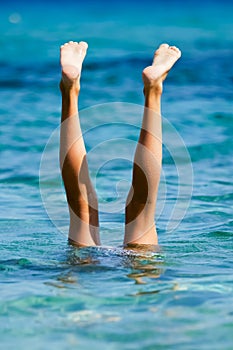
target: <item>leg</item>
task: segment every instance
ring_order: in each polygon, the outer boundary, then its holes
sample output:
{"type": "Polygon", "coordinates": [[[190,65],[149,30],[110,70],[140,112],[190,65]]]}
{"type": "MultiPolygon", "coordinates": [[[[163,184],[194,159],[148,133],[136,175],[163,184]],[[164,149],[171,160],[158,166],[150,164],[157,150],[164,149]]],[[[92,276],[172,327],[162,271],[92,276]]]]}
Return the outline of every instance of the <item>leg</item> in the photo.
{"type": "Polygon", "coordinates": [[[144,69],[143,74],[145,102],[143,120],[139,139],[134,159],[132,185],[127,199],[126,208],[125,232],[124,245],[137,244],[145,244],[158,245],[157,233],[154,220],[158,188],[160,179],[162,156],[162,142],[161,119],[161,99],[163,83],[166,77],[168,72],[181,55],[180,49],[175,48],[163,43],[155,53],[154,59],[152,65],[144,69]]]}
{"type": "Polygon", "coordinates": [[[60,163],[61,171],[66,193],[70,216],[69,239],[71,243],[80,246],[100,245],[98,229],[98,205],[96,195],[89,176],[85,147],[79,120],[78,111],[78,99],[80,88],[80,79],[82,64],[86,54],[87,46],[86,42],[75,43],[77,42],[69,42],[62,46],[60,51],[61,59],[62,76],[60,86],[62,98],[61,128],[60,131],[60,163]]]}

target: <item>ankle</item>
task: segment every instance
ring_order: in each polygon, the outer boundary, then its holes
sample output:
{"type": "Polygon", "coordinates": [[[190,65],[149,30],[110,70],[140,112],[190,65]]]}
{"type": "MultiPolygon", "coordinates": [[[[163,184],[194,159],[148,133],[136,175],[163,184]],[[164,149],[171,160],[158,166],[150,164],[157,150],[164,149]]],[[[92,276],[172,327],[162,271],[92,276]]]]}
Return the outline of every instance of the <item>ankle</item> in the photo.
{"type": "Polygon", "coordinates": [[[161,105],[161,97],[162,93],[161,90],[154,89],[150,89],[144,88],[143,93],[144,91],[145,101],[145,107],[147,107],[157,111],[159,113],[160,113],[161,105]]]}
{"type": "Polygon", "coordinates": [[[143,90],[143,92],[146,99],[146,97],[155,98],[161,98],[162,93],[163,89],[162,83],[160,84],[155,84],[157,85],[151,84],[145,84],[143,90]]]}
{"type": "Polygon", "coordinates": [[[66,98],[72,97],[77,98],[79,94],[80,90],[80,87],[64,84],[64,83],[61,79],[60,86],[60,90],[63,97],[68,97],[66,98]]]}

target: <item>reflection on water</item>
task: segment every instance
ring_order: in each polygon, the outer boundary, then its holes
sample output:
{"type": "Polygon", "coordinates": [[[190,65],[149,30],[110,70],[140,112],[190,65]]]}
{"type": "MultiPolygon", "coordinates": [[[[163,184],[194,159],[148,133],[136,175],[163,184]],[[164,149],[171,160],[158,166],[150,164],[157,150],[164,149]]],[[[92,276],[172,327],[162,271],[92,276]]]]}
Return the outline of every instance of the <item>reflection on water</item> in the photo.
{"type": "MultiPolygon", "coordinates": [[[[114,270],[122,269],[124,274],[129,278],[134,280],[136,284],[144,284],[148,283],[149,279],[159,278],[164,271],[164,258],[159,247],[156,246],[135,245],[127,248],[93,247],[81,248],[71,247],[68,251],[67,261],[69,265],[75,267],[75,271],[81,271],[82,267],[87,272],[92,270],[102,272],[108,270],[115,271],[114,270]]],[[[65,276],[59,277],[59,280],[65,283],[74,283],[69,271],[69,273],[65,276]]],[[[113,273],[113,279],[114,277],[114,272],[113,273]]]]}
{"type": "Polygon", "coordinates": [[[132,264],[132,272],[127,275],[130,278],[134,279],[136,284],[146,284],[148,278],[158,278],[163,272],[163,263],[162,261],[158,261],[153,259],[135,258],[132,264]]]}

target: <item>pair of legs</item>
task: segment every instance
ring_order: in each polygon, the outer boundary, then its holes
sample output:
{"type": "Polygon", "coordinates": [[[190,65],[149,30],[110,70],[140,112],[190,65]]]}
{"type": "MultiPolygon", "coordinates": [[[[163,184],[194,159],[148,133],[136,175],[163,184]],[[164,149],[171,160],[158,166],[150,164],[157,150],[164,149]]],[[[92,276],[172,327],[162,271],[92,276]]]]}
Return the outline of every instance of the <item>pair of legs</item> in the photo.
{"type": "MultiPolygon", "coordinates": [[[[132,184],[126,201],[125,218],[125,230],[124,245],[144,244],[157,245],[158,241],[154,217],[161,169],[162,153],[161,108],[161,99],[163,84],[168,72],[181,55],[180,49],[163,43],[155,53],[152,65],[144,69],[142,74],[144,85],[145,106],[140,134],[134,157],[132,184]]],[[[82,65],[88,46],[85,42],[70,42],[61,46],[60,54],[62,73],[60,86],[62,97],[62,108],[60,138],[60,166],[68,203],[70,216],[69,241],[78,246],[89,246],[100,245],[98,213],[98,200],[89,175],[85,147],[79,120],[78,107],[78,100],[80,89],[80,80],[82,65]]]]}

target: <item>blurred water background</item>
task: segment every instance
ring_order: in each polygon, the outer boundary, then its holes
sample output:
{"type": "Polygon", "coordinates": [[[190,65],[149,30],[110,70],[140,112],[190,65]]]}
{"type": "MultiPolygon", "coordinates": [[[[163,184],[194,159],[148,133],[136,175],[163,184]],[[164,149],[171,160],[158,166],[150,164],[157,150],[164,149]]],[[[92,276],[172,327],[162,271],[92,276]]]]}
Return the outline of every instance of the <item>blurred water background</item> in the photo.
{"type": "Polygon", "coordinates": [[[120,1],[116,2],[72,1],[1,2],[0,21],[0,123],[1,147],[0,278],[0,338],[4,349],[54,349],[90,349],[93,345],[96,349],[214,349],[229,350],[233,348],[233,243],[232,239],[233,223],[232,149],[233,117],[232,105],[233,95],[233,44],[232,1],[120,1]],[[144,252],[134,254],[121,248],[123,236],[123,205],[130,179],[133,151],[138,136],[143,102],[141,72],[143,68],[151,63],[154,49],[163,42],[176,45],[182,50],[182,57],[170,74],[165,85],[163,100],[164,132],[164,163],[159,202],[160,211],[157,220],[161,253],[144,252]],[[90,44],[83,68],[80,102],[82,124],[90,160],[90,169],[102,206],[101,217],[101,237],[105,248],[74,249],[67,244],[68,215],[57,162],[58,132],[60,109],[59,76],[59,46],[69,40],[85,40],[90,44]]]}

